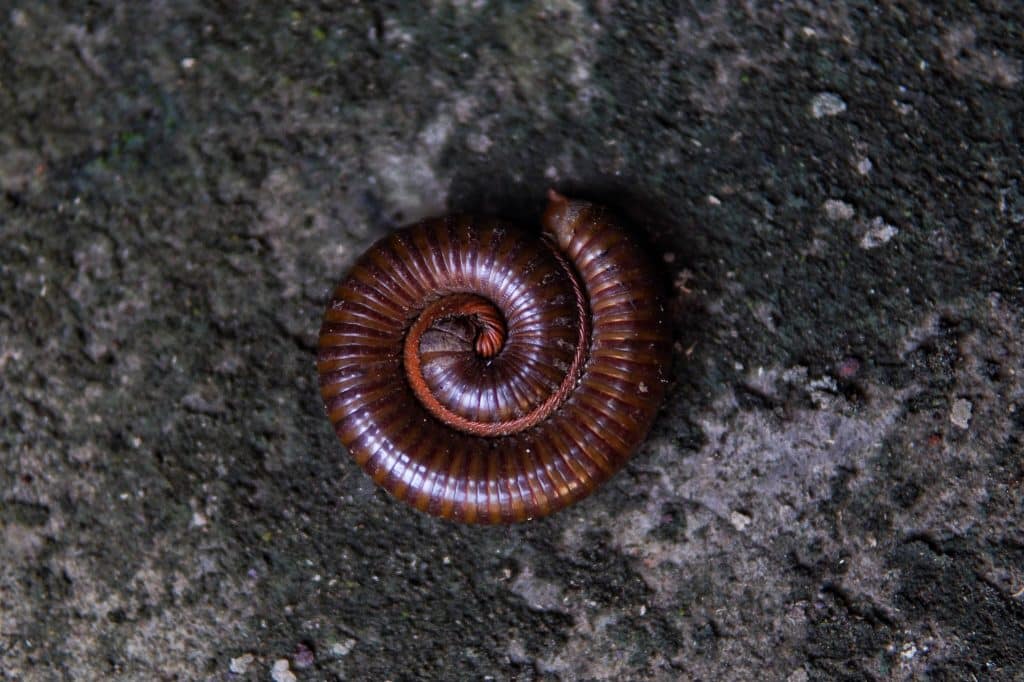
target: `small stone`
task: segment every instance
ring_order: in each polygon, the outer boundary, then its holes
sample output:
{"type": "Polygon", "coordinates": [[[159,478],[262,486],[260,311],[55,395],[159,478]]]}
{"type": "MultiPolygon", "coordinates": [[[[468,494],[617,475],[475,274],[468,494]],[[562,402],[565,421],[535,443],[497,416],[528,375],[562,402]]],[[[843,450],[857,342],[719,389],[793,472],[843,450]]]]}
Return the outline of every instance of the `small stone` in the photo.
{"type": "Polygon", "coordinates": [[[229,665],[229,671],[234,674],[245,674],[252,663],[254,662],[255,658],[250,652],[236,658],[231,658],[229,665]]]}
{"type": "Polygon", "coordinates": [[[854,215],[854,208],[849,204],[840,200],[832,199],[824,201],[823,209],[827,217],[833,221],[850,220],[854,215]]]}
{"type": "Polygon", "coordinates": [[[876,217],[868,224],[867,229],[860,242],[860,247],[866,250],[876,248],[890,241],[900,231],[895,227],[887,223],[880,217],[876,217]]]}
{"type": "Polygon", "coordinates": [[[950,413],[950,422],[955,426],[962,429],[967,429],[969,425],[972,416],[973,406],[971,402],[965,399],[958,399],[953,404],[950,413]]]}
{"type": "Polygon", "coordinates": [[[752,518],[747,514],[737,511],[733,511],[730,515],[730,522],[737,531],[743,532],[749,525],[752,521],[752,518]]]}
{"type": "Polygon", "coordinates": [[[329,648],[330,655],[336,658],[340,658],[348,655],[356,644],[356,639],[349,638],[343,642],[334,642],[329,648]]]}
{"type": "Polygon", "coordinates": [[[287,659],[278,659],[273,664],[271,672],[271,677],[274,682],[296,682],[297,678],[289,669],[289,663],[287,659]]]}
{"type": "Polygon", "coordinates": [[[811,101],[811,112],[813,117],[817,119],[827,116],[835,116],[846,111],[847,107],[846,103],[837,94],[825,92],[815,95],[811,101]]]}

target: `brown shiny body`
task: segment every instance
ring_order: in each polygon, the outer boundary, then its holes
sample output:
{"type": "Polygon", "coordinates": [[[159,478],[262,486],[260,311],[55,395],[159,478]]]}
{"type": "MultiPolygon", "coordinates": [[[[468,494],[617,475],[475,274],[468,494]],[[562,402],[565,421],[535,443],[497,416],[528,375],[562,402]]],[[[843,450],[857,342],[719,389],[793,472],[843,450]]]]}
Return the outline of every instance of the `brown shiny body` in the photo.
{"type": "Polygon", "coordinates": [[[337,434],[357,462],[381,487],[424,512],[469,523],[511,523],[544,516],[586,496],[626,462],[648,431],[664,392],[670,343],[655,285],[643,253],[600,207],[552,194],[543,222],[547,237],[525,234],[497,220],[449,217],[421,222],[381,240],[363,255],[335,292],[321,327],[317,362],[324,406],[337,434]]]}

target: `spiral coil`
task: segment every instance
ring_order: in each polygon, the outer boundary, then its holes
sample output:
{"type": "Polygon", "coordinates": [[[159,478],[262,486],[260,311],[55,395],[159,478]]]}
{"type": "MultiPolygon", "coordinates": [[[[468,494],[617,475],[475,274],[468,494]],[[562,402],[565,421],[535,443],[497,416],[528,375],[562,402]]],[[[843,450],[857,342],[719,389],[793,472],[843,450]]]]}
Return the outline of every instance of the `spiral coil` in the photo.
{"type": "Polygon", "coordinates": [[[512,523],[543,516],[585,497],[622,466],[645,437],[663,395],[670,344],[653,278],[640,249],[602,208],[550,192],[542,237],[522,233],[501,221],[456,216],[424,221],[382,239],[363,255],[337,288],[324,316],[317,359],[322,399],[337,435],[359,465],[384,489],[424,512],[469,523],[512,523]]]}

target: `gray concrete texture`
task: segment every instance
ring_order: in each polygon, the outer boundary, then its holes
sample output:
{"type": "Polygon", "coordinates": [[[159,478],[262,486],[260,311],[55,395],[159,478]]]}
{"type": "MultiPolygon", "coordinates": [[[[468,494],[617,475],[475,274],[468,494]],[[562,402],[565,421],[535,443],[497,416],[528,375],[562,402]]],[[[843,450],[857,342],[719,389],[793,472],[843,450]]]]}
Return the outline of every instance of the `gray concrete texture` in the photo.
{"type": "Polygon", "coordinates": [[[977,3],[497,1],[288,3],[13,1],[0,4],[0,676],[12,679],[247,680],[787,680],[1024,679],[1024,151],[1024,8],[1018,0],[977,3]],[[669,397],[649,439],[626,468],[596,494],[554,517],[511,528],[466,528],[419,514],[381,494],[345,455],[322,412],[312,356],[328,291],[367,246],[402,223],[451,210],[497,214],[534,226],[550,186],[613,206],[649,243],[663,267],[676,341],[669,397]]]}

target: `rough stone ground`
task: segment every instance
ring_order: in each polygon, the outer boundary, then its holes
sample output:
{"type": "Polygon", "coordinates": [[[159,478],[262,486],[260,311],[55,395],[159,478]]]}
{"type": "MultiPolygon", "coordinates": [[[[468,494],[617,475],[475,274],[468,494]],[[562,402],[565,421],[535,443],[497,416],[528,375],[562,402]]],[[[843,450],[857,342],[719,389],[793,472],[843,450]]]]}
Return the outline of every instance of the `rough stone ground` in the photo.
{"type": "Polygon", "coordinates": [[[1017,0],[978,3],[493,1],[328,3],[6,2],[0,16],[0,674],[13,679],[384,679],[611,680],[1024,679],[1024,47],[1024,15],[1017,0]],[[625,470],[584,503],[545,520],[514,528],[465,528],[418,514],[380,494],[345,456],[321,412],[311,354],[328,290],[364,248],[398,224],[449,209],[498,213],[534,225],[548,186],[608,203],[627,215],[663,257],[677,339],[671,395],[649,440],[625,470]]]}

